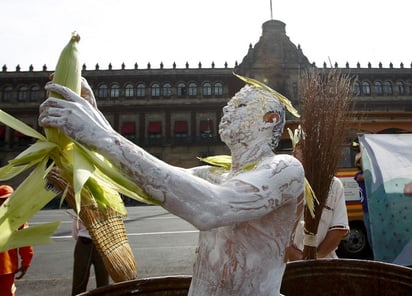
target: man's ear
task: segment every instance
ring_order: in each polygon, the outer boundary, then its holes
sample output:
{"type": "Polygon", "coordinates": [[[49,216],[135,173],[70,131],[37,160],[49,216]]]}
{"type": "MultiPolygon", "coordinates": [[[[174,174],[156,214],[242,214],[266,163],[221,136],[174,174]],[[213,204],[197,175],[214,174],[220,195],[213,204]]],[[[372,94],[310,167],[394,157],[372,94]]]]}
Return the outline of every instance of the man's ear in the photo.
{"type": "Polygon", "coordinates": [[[279,122],[280,118],[279,114],[272,112],[267,112],[263,117],[263,118],[265,122],[275,123],[279,122]]]}

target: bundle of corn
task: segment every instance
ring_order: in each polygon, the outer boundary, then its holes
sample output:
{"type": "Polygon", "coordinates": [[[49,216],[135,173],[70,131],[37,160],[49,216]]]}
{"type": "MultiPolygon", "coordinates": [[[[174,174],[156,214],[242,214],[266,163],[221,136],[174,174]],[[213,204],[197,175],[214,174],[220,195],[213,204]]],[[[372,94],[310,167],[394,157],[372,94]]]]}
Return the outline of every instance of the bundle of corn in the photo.
{"type": "Polygon", "coordinates": [[[306,76],[302,83],[303,95],[300,104],[302,112],[301,123],[302,128],[305,133],[305,140],[301,143],[303,159],[302,163],[305,170],[305,175],[315,194],[318,202],[314,204],[314,209],[315,217],[312,216],[308,207],[305,207],[304,217],[305,221],[305,245],[303,255],[305,259],[316,259],[316,234],[323,208],[328,197],[329,189],[339,161],[341,157],[342,145],[347,135],[347,125],[352,105],[353,90],[350,77],[339,73],[335,70],[332,70],[327,73],[320,73],[313,70],[306,74],[306,76]]]}
{"type": "MultiPolygon", "coordinates": [[[[55,165],[59,168],[60,177],[69,182],[65,188],[62,184],[60,190],[64,192],[62,197],[71,196],[73,209],[79,214],[83,207],[85,212],[89,213],[90,229],[97,225],[95,240],[103,240],[102,246],[109,242],[107,250],[102,248],[103,253],[111,253],[114,245],[124,244],[125,239],[124,226],[113,226],[123,234],[122,243],[113,242],[105,238],[115,236],[112,226],[112,214],[126,216],[126,210],[119,193],[146,203],[156,203],[150,196],[112,165],[105,158],[70,139],[58,130],[54,129],[45,129],[46,137],[31,128],[17,119],[0,110],[0,121],[25,135],[35,138],[36,142],[0,169],[0,180],[9,180],[24,171],[35,167],[33,173],[18,187],[13,196],[0,209],[0,251],[31,244],[39,244],[49,240],[50,234],[57,228],[58,224],[40,226],[31,229],[33,236],[25,240],[21,234],[16,234],[16,229],[35,214],[41,207],[52,199],[56,195],[45,189],[46,177],[55,165]],[[24,201],[28,205],[16,210],[24,201]],[[105,227],[100,226],[105,223],[105,227]]],[[[73,34],[71,39],[62,52],[55,70],[53,81],[69,88],[79,95],[81,91],[81,69],[78,54],[77,44],[80,38],[77,34],[73,34]]],[[[114,275],[114,279],[127,280],[135,277],[136,271],[134,269],[124,273],[126,277],[114,275]]],[[[134,261],[129,251],[124,248],[125,254],[115,254],[111,257],[121,256],[134,261]]],[[[118,261],[116,258],[112,264],[121,270],[125,266],[117,266],[118,261]]],[[[57,94],[51,94],[55,97],[62,97],[57,94]]],[[[88,221],[84,213],[85,224],[88,221]]],[[[126,264],[132,268],[135,264],[126,264]]]]}
{"type": "MultiPolygon", "coordinates": [[[[116,282],[135,279],[137,276],[137,268],[133,253],[129,244],[123,219],[121,215],[115,211],[109,208],[105,211],[100,210],[96,202],[92,198],[85,196],[88,192],[83,190],[82,195],[82,204],[78,215],[81,220],[88,230],[96,247],[101,255],[106,268],[112,279],[116,282]]],[[[71,208],[75,209],[76,205],[73,188],[65,179],[61,177],[61,171],[56,167],[49,172],[47,176],[49,188],[57,193],[64,193],[66,202],[71,208]]]]}

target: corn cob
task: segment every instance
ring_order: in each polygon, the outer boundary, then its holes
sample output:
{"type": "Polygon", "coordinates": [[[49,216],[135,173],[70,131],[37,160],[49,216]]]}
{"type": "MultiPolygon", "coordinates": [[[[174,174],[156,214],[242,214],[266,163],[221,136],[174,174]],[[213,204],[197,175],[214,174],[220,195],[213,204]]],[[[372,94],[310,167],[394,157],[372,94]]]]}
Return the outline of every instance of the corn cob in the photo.
{"type": "MultiPolygon", "coordinates": [[[[89,231],[102,257],[106,267],[113,280],[118,281],[133,280],[137,275],[137,269],[134,257],[130,249],[125,231],[120,231],[125,229],[121,216],[116,212],[118,211],[125,215],[125,210],[119,205],[120,197],[117,192],[110,189],[105,188],[95,180],[91,174],[93,167],[83,155],[79,153],[77,148],[68,137],[56,129],[46,129],[46,133],[48,140],[54,142],[60,146],[59,155],[51,155],[58,166],[61,177],[67,181],[59,184],[65,184],[69,191],[63,190],[62,185],[59,190],[67,192],[65,197],[71,207],[76,210],[86,227],[89,231]],[[118,237],[120,238],[121,243],[102,244],[101,241],[107,242],[107,237],[118,237]],[[79,164],[82,168],[89,167],[88,174],[76,174],[75,170],[79,168],[79,164]],[[108,196],[119,199],[114,206],[108,202],[108,196]],[[114,222],[118,225],[115,230],[111,227],[114,222]],[[110,253],[107,253],[106,247],[110,249],[110,253]],[[73,162],[66,162],[72,158],[73,162]]],[[[67,87],[79,95],[81,91],[81,71],[77,45],[80,39],[79,35],[73,33],[69,42],[63,50],[59,58],[53,78],[53,82],[67,87]]],[[[50,93],[51,96],[63,99],[58,93],[50,93]]]]}
{"type": "MultiPolygon", "coordinates": [[[[126,211],[119,192],[144,203],[156,203],[146,193],[100,155],[73,141],[56,129],[45,129],[46,137],[31,128],[17,119],[0,110],[0,121],[12,128],[26,135],[37,138],[37,142],[32,145],[0,169],[0,180],[8,180],[35,165],[34,173],[19,186],[15,192],[13,197],[0,207],[0,252],[15,247],[27,245],[24,240],[22,234],[18,235],[19,240],[12,240],[17,237],[15,230],[32,216],[56,195],[47,190],[46,177],[55,166],[59,167],[60,176],[67,184],[66,189],[58,188],[59,193],[63,192],[63,198],[70,194],[73,208],[77,213],[81,212],[82,204],[86,207],[93,205],[93,210],[87,213],[98,213],[98,220],[102,217],[112,218],[114,213],[118,215],[126,215],[126,211]],[[27,200],[24,209],[16,214],[18,208],[24,200],[27,200]],[[47,166],[50,158],[53,162],[47,166]]],[[[77,45],[80,38],[77,34],[73,34],[69,42],[60,55],[53,78],[54,82],[67,87],[80,95],[81,87],[81,73],[77,45]]],[[[45,243],[52,232],[59,226],[57,224],[37,226],[39,230],[36,236],[31,237],[30,244],[36,244],[45,243]]],[[[111,275],[116,281],[129,280],[136,275],[137,271],[132,271],[111,275]]],[[[123,244],[116,244],[122,255],[126,254],[123,259],[130,259],[130,249],[123,244]]],[[[60,94],[50,93],[54,97],[61,98],[60,94]]],[[[88,230],[93,232],[93,227],[89,224],[88,230]]],[[[93,236],[98,240],[98,235],[93,236]]],[[[135,266],[129,263],[125,265],[135,266]]]]}
{"type": "MultiPolygon", "coordinates": [[[[80,40],[80,36],[74,31],[68,43],[64,48],[61,53],[58,60],[55,71],[53,75],[53,82],[67,87],[76,93],[80,95],[81,89],[81,68],[80,64],[78,48],[78,44],[80,40]]],[[[53,142],[57,144],[62,147],[68,145],[71,141],[62,133],[56,129],[45,128],[45,133],[49,141],[53,142]]],[[[50,96],[63,99],[63,97],[59,94],[51,91],[50,96]]]]}

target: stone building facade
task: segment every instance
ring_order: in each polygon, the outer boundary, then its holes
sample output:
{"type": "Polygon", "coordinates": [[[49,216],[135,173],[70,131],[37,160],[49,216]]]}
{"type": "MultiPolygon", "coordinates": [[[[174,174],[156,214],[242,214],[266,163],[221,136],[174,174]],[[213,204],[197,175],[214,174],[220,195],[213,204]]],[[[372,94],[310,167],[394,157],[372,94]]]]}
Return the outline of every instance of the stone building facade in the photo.
{"type": "MultiPolygon", "coordinates": [[[[197,157],[201,156],[229,153],[218,134],[218,127],[224,104],[245,84],[234,76],[233,72],[260,80],[287,97],[299,108],[300,82],[303,73],[309,69],[326,72],[336,68],[354,78],[355,110],[351,125],[352,131],[348,138],[348,145],[343,166],[351,166],[350,142],[358,133],[399,132],[412,132],[412,66],[404,67],[405,65],[373,68],[371,65],[354,67],[333,65],[318,67],[310,62],[299,47],[292,43],[286,33],[285,23],[275,20],[269,20],[262,25],[262,34],[258,42],[250,47],[244,59],[233,67],[226,65],[222,68],[213,66],[205,67],[200,64],[193,66],[187,64],[185,68],[164,68],[162,64],[155,68],[149,64],[142,68],[136,65],[130,70],[123,65],[120,69],[114,69],[110,64],[108,69],[102,70],[97,64],[94,69],[88,69],[84,64],[82,75],[87,79],[94,90],[100,109],[106,116],[116,130],[154,155],[174,165],[189,167],[200,163],[197,157]]],[[[16,117],[40,131],[37,122],[39,104],[47,97],[44,88],[52,72],[45,67],[40,71],[35,71],[31,68],[26,72],[18,67],[14,70],[9,70],[5,64],[0,74],[0,106],[2,110],[16,117]]],[[[30,144],[32,140],[0,124],[0,161],[2,165],[30,144]]],[[[278,149],[286,151],[291,147],[286,133],[278,149]]],[[[287,126],[294,128],[299,121],[289,116],[287,126]]]]}

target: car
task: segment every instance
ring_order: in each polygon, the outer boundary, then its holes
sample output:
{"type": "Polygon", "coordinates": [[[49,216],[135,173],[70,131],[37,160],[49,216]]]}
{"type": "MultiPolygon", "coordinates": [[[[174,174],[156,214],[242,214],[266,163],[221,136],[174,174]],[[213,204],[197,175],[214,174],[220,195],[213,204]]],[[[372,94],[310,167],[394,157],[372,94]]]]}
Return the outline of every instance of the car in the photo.
{"type": "Polygon", "coordinates": [[[356,169],[347,169],[345,170],[339,170],[336,175],[342,182],[344,187],[347,211],[350,230],[349,234],[342,240],[336,252],[339,258],[362,259],[372,259],[372,251],[369,245],[363,219],[363,214],[358,185],[354,178],[357,171],[356,169]]]}

